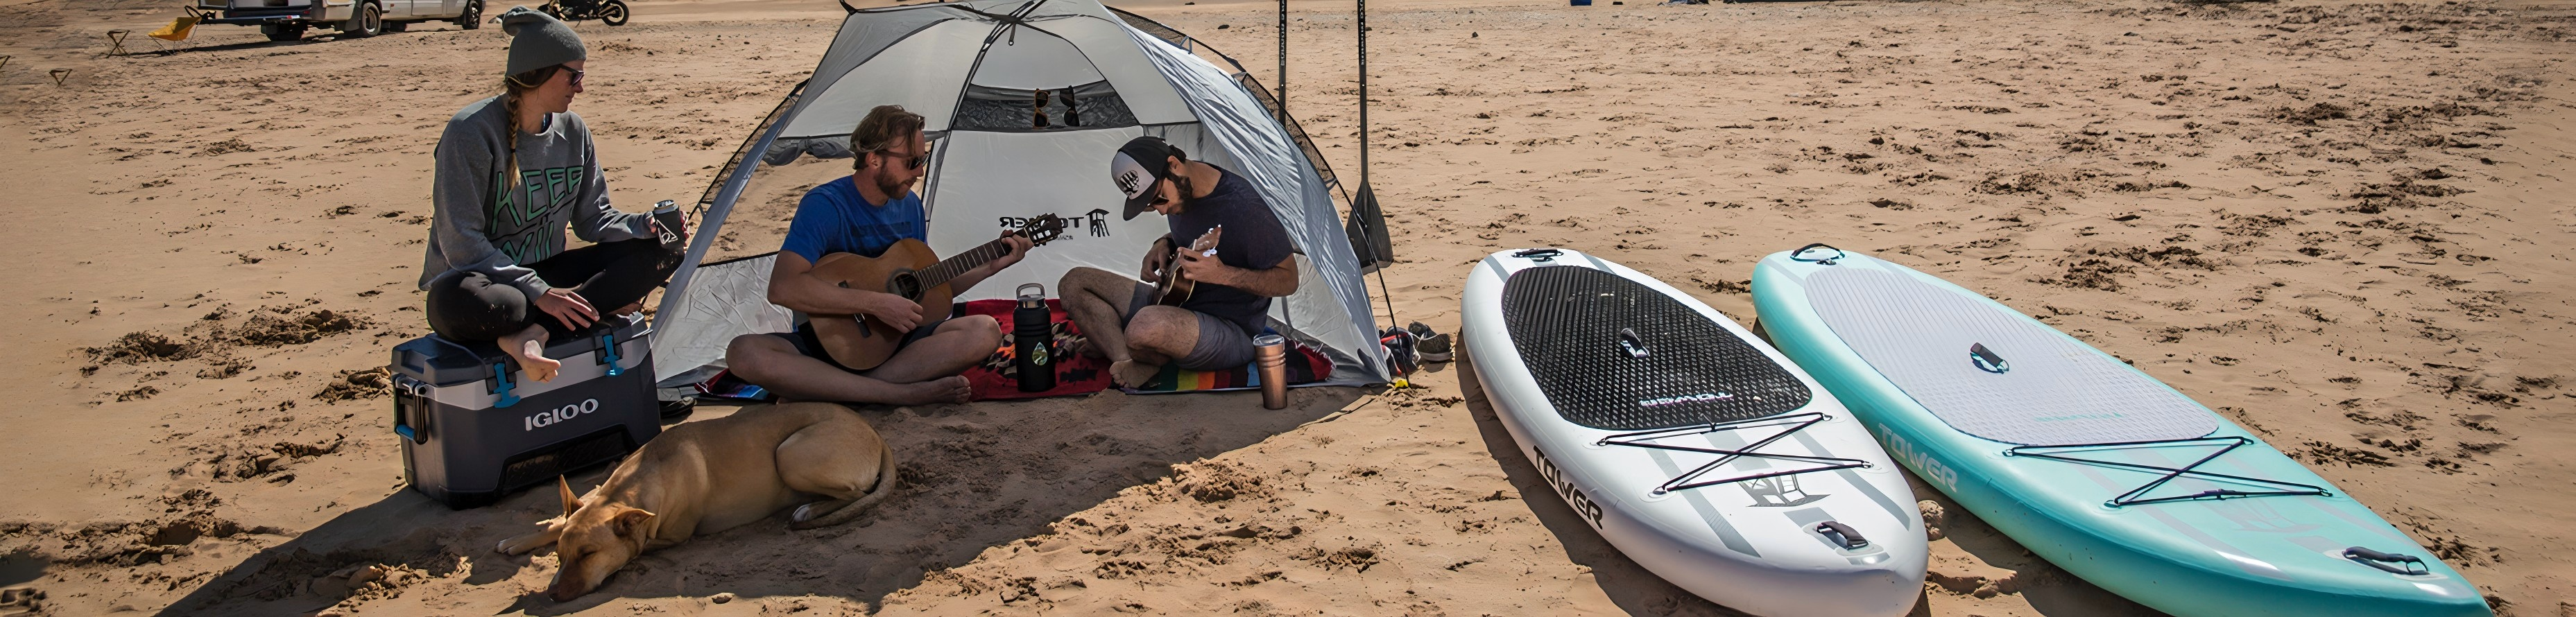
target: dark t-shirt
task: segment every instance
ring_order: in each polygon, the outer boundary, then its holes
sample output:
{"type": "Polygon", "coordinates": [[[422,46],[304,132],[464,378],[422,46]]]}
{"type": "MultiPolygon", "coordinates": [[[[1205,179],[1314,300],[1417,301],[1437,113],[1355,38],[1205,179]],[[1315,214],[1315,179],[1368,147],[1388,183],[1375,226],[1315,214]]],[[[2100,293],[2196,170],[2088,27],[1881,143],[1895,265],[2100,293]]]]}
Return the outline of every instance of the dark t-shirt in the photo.
{"type": "MultiPolygon", "coordinates": [[[[1283,226],[1250,182],[1220,167],[1221,179],[1209,195],[1187,201],[1184,211],[1166,218],[1175,244],[1184,246],[1220,224],[1225,228],[1216,248],[1218,261],[1228,266],[1253,270],[1268,269],[1289,258],[1295,248],[1283,226]]],[[[1264,326],[1271,299],[1226,286],[1202,283],[1181,307],[1236,322],[1248,334],[1258,333],[1264,326]]]]}
{"type": "Polygon", "coordinates": [[[873,258],[881,255],[894,243],[903,239],[926,239],[926,218],[920,196],[910,192],[881,206],[870,203],[859,193],[852,177],[844,177],[820,185],[808,192],[800,201],[781,248],[783,252],[794,253],[814,263],[830,253],[845,252],[873,258]]]}

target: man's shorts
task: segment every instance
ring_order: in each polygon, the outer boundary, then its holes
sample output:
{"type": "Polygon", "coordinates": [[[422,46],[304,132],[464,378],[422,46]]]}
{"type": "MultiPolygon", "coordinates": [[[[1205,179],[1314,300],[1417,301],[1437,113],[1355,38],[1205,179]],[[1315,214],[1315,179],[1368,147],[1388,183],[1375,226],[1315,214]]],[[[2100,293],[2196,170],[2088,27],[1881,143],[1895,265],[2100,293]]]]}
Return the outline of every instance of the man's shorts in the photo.
{"type": "MultiPolygon", "coordinates": [[[[1255,361],[1257,351],[1250,338],[1237,323],[1205,313],[1192,311],[1197,320],[1197,341],[1189,353],[1175,362],[1181,368],[1189,370],[1219,370],[1243,367],[1255,361]]],[[[1126,314],[1122,316],[1121,326],[1126,326],[1143,307],[1156,305],[1156,287],[1150,284],[1139,283],[1134,292],[1126,314]]]]}
{"type": "MultiPolygon", "coordinates": [[[[831,357],[813,330],[811,323],[799,323],[794,331],[786,333],[770,333],[769,335],[786,340],[802,355],[820,360],[834,367],[853,373],[862,372],[841,364],[831,357]]],[[[898,341],[897,351],[934,333],[938,327],[945,322],[946,318],[920,324],[898,341]]]]}

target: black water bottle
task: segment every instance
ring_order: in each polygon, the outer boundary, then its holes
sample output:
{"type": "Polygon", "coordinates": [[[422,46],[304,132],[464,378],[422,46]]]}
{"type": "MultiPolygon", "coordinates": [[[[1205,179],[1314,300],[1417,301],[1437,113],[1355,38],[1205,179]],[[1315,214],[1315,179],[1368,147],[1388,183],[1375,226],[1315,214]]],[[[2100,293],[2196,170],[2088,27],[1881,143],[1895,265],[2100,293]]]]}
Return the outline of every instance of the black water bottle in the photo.
{"type": "Polygon", "coordinates": [[[1015,364],[1018,388],[1022,392],[1034,393],[1052,390],[1056,386],[1052,314],[1047,304],[1044,287],[1036,282],[1020,285],[1016,291],[1018,305],[1014,312],[1015,364]]]}

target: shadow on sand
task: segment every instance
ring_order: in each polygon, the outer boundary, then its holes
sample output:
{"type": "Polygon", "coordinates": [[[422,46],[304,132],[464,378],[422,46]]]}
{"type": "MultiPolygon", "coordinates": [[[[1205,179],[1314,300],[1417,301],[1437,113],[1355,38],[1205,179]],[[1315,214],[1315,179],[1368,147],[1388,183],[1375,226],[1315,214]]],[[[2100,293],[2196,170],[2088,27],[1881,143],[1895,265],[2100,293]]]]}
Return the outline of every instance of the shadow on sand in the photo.
{"type": "MultiPolygon", "coordinates": [[[[1050,523],[1114,497],[1121,489],[1154,482],[1170,474],[1172,465],[1238,449],[1345,407],[1364,393],[1356,388],[1294,389],[1288,410],[1263,410],[1256,393],[1136,396],[1108,393],[1089,398],[860,410],[896,450],[902,482],[899,492],[858,521],[838,527],[794,532],[778,517],[732,529],[637,558],[593,594],[558,605],[541,594],[555,567],[550,549],[514,558],[494,552],[495,544],[560,511],[551,491],[525,491],[486,508],[456,512],[404,489],[248,558],[163,611],[163,615],[264,615],[313,612],[339,601],[348,570],[376,564],[425,573],[430,584],[459,586],[437,592],[453,613],[559,615],[596,607],[621,598],[700,597],[727,591],[744,597],[826,596],[875,605],[885,594],[917,584],[928,570],[966,563],[988,548],[1046,532],[1050,523]]],[[[605,465],[571,477],[576,490],[585,491],[607,477],[605,465]]],[[[694,419],[721,417],[732,409],[701,406],[694,419]]]]}

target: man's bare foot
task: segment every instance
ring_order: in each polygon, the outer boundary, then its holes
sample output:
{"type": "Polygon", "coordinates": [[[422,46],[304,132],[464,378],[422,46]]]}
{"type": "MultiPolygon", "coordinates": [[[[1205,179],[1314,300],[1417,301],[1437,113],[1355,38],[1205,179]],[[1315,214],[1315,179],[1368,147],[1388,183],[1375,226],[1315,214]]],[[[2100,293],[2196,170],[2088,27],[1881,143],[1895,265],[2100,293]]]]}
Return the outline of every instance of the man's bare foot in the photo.
{"type": "Polygon", "coordinates": [[[1106,359],[1106,356],[1100,346],[1087,337],[1079,338],[1074,350],[1079,356],[1097,359],[1106,359]]]}
{"type": "Polygon", "coordinates": [[[1112,363],[1110,367],[1114,381],[1119,385],[1126,388],[1141,388],[1161,371],[1160,365],[1147,364],[1131,359],[1112,363]]]}
{"type": "Polygon", "coordinates": [[[532,325],[526,329],[503,338],[498,344],[505,352],[516,360],[528,379],[540,382],[550,382],[558,373],[562,363],[544,356],[544,346],[550,336],[543,327],[532,325]]]}
{"type": "Polygon", "coordinates": [[[936,403],[968,403],[972,393],[971,383],[962,376],[952,376],[943,378],[903,385],[905,392],[894,400],[882,401],[886,404],[899,405],[914,405],[936,403]]]}

